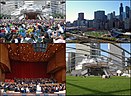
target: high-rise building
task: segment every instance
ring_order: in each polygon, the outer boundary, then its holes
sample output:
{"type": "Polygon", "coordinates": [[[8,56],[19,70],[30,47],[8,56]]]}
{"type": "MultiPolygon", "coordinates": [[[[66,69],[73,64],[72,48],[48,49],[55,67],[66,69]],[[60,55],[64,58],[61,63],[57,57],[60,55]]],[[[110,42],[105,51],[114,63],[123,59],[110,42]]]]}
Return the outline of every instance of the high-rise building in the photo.
{"type": "Polygon", "coordinates": [[[45,1],[40,0],[36,1],[38,0],[34,1],[34,3],[41,11],[42,9],[42,14],[41,12],[42,17],[50,17],[48,16],[52,14],[50,3],[51,5],[51,1],[49,1],[45,0],[45,1]]]}
{"type": "Polygon", "coordinates": [[[76,61],[75,59],[76,64],[77,64],[82,61],[83,58],[90,55],[90,47],[82,44],[76,44],[76,61]]]}
{"type": "MultiPolygon", "coordinates": [[[[122,57],[122,64],[123,68],[124,68],[126,64],[125,59],[125,57],[122,57]]],[[[122,55],[125,56],[125,52],[123,51],[122,50],[122,55]]]]}
{"type": "Polygon", "coordinates": [[[94,15],[94,19],[97,20],[104,21],[105,19],[105,11],[95,11],[94,15]]]}
{"type": "Polygon", "coordinates": [[[131,60],[131,57],[127,58],[127,66],[131,66],[131,62],[130,64],[131,60]]]}
{"type": "Polygon", "coordinates": [[[110,20],[116,18],[115,13],[115,11],[112,12],[114,13],[111,13],[107,14],[107,19],[110,20]]]}
{"type": "Polygon", "coordinates": [[[78,13],[78,20],[81,20],[79,21],[84,20],[84,13],[78,13]]]}
{"type": "Polygon", "coordinates": [[[131,10],[130,8],[129,17],[129,25],[130,23],[129,28],[131,32],[131,10]]]}
{"type": "Polygon", "coordinates": [[[96,55],[99,56],[100,56],[100,51],[97,49],[100,48],[100,44],[98,43],[90,43],[91,47],[92,46],[90,50],[90,54],[91,54],[90,58],[97,58],[96,55]]]}
{"type": "Polygon", "coordinates": [[[74,52],[69,52],[68,55],[67,59],[68,57],[67,64],[67,71],[71,71],[75,69],[75,53],[74,52]]]}
{"type": "Polygon", "coordinates": [[[129,18],[129,13],[130,9],[127,5],[125,8],[126,16],[126,18],[129,18]]]}
{"type": "Polygon", "coordinates": [[[122,56],[124,55],[123,50],[119,48],[120,47],[121,47],[121,44],[120,43],[116,43],[117,46],[119,46],[119,47],[116,47],[116,46],[112,44],[108,44],[108,48],[109,52],[113,53],[116,55],[110,54],[109,53],[109,57],[114,60],[112,60],[112,61],[114,65],[116,65],[117,68],[115,69],[120,70],[123,68],[123,63],[124,59],[123,61],[124,58],[122,56]]]}
{"type": "Polygon", "coordinates": [[[44,1],[40,0],[38,1],[34,1],[34,5],[35,3],[41,10],[51,5],[48,5],[51,3],[47,3],[50,1],[44,1]]]}
{"type": "Polygon", "coordinates": [[[107,15],[107,19],[110,20],[111,20],[111,13],[108,13],[107,15]]]}
{"type": "Polygon", "coordinates": [[[11,15],[13,13],[11,12],[23,6],[24,4],[24,0],[13,0],[15,1],[9,0],[3,0],[2,1],[6,3],[4,4],[0,4],[1,5],[0,8],[0,14],[5,15],[3,18],[7,19],[6,18],[5,16],[7,16],[7,17],[11,15]]]}
{"type": "Polygon", "coordinates": [[[122,14],[123,20],[122,18],[123,22],[127,17],[126,16],[126,12],[123,12],[122,14]]]}
{"type": "Polygon", "coordinates": [[[51,5],[49,6],[51,6],[52,14],[56,14],[56,13],[60,14],[65,15],[65,0],[49,0],[51,1],[51,5]]]}
{"type": "Polygon", "coordinates": [[[105,27],[105,21],[107,20],[107,16],[105,15],[105,11],[95,11],[94,14],[94,23],[93,24],[94,28],[99,29],[104,29],[105,27]]]}
{"type": "Polygon", "coordinates": [[[86,44],[90,46],[88,46],[81,44],[76,44],[76,53],[75,57],[76,55],[75,61],[76,63],[74,64],[77,64],[83,60],[83,58],[87,57],[88,58],[96,58],[96,55],[100,55],[100,51],[94,48],[100,48],[100,44],[96,43],[88,43],[86,44]],[[93,48],[92,49],[92,47],[93,47],[93,48]]]}
{"type": "Polygon", "coordinates": [[[66,6],[65,2],[67,1],[63,0],[60,0],[58,7],[58,12],[63,15],[67,14],[66,13],[66,6]]]}
{"type": "Polygon", "coordinates": [[[119,10],[120,12],[119,18],[122,22],[123,20],[123,4],[121,2],[119,10]]]}
{"type": "Polygon", "coordinates": [[[130,7],[126,6],[125,9],[125,14],[124,25],[124,29],[129,30],[131,30],[131,15],[130,10],[131,12],[130,7]]]}
{"type": "Polygon", "coordinates": [[[113,11],[113,18],[115,18],[115,11],[113,11]]]}
{"type": "Polygon", "coordinates": [[[87,21],[88,25],[87,24],[88,28],[93,28],[93,20],[89,20],[87,21]]]}
{"type": "Polygon", "coordinates": [[[131,18],[131,8],[129,11],[129,18],[131,18]]]}
{"type": "Polygon", "coordinates": [[[129,18],[125,18],[124,21],[124,29],[129,30],[130,28],[130,24],[131,22],[129,18]]]}

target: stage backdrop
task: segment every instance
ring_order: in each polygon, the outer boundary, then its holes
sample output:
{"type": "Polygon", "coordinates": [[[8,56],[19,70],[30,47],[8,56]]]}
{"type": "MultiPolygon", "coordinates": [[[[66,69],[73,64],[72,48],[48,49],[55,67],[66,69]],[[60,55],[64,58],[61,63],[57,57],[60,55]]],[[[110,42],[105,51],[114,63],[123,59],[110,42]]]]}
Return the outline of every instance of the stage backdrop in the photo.
{"type": "Polygon", "coordinates": [[[21,78],[49,78],[50,76],[51,75],[47,74],[47,65],[43,63],[38,63],[26,62],[12,61],[10,62],[11,68],[11,73],[6,73],[5,77],[6,79],[21,78]]]}

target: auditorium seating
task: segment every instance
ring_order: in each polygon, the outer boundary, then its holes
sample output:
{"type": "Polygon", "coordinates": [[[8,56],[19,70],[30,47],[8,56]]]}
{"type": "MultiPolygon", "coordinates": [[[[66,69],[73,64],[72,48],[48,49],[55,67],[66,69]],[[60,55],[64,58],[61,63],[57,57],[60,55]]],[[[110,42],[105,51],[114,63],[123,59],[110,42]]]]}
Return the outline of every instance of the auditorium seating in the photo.
{"type": "Polygon", "coordinates": [[[0,40],[0,42],[5,43],[10,43],[8,42],[13,43],[65,43],[65,34],[64,30],[65,28],[64,23],[66,22],[62,21],[58,21],[52,20],[54,21],[46,20],[18,20],[17,22],[13,20],[1,20],[0,25],[0,39],[1,37],[5,40],[0,40]]]}
{"type": "MultiPolygon", "coordinates": [[[[0,88],[1,92],[3,95],[4,96],[9,96],[12,94],[27,94],[24,96],[31,94],[41,94],[40,96],[42,95],[43,96],[42,94],[64,94],[65,90],[65,83],[61,84],[63,83],[57,83],[57,81],[53,79],[43,78],[27,79],[28,78],[24,79],[13,79],[15,80],[9,79],[5,80],[5,82],[1,82],[0,84],[0,88]],[[9,93],[10,95],[8,95],[9,93]]],[[[12,95],[15,96],[19,96],[17,95],[12,95]]]]}

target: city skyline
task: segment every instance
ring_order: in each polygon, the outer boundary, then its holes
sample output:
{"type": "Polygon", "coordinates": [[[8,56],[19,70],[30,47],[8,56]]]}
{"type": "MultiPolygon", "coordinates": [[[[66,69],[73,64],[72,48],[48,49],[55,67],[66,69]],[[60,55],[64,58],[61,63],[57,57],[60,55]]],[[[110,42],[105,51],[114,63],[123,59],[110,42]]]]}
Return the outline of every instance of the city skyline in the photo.
{"type": "Polygon", "coordinates": [[[123,10],[125,13],[125,6],[129,6],[130,8],[130,2],[129,0],[123,1],[75,1],[67,0],[66,3],[66,21],[68,21],[73,22],[73,21],[78,19],[78,13],[82,13],[80,12],[84,13],[84,18],[89,20],[93,20],[94,18],[94,12],[97,11],[101,10],[105,11],[105,15],[107,15],[107,14],[112,12],[115,11],[115,14],[118,15],[119,15],[119,11],[120,3],[124,4],[123,5],[124,10],[123,10]],[[112,5],[111,7],[109,6],[112,5]]]}

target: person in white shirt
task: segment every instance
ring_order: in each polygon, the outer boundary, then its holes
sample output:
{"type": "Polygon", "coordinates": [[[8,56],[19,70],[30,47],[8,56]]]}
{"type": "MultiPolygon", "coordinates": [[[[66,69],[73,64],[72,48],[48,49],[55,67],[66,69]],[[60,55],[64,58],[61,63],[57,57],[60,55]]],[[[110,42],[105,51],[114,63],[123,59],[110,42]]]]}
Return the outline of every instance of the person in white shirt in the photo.
{"type": "Polygon", "coordinates": [[[60,39],[55,40],[54,38],[54,43],[66,43],[65,39],[64,41],[64,36],[60,35],[59,38],[60,39]]]}
{"type": "Polygon", "coordinates": [[[29,93],[30,92],[28,87],[26,87],[26,92],[29,93]]]}
{"type": "Polygon", "coordinates": [[[57,29],[58,36],[61,36],[59,35],[64,33],[64,31],[60,24],[58,24],[58,31],[57,29]]]}
{"type": "Polygon", "coordinates": [[[41,92],[41,88],[39,83],[37,86],[37,90],[35,91],[40,92],[41,92]]]}
{"type": "Polygon", "coordinates": [[[21,91],[23,94],[24,92],[24,88],[22,86],[21,91]]]}

